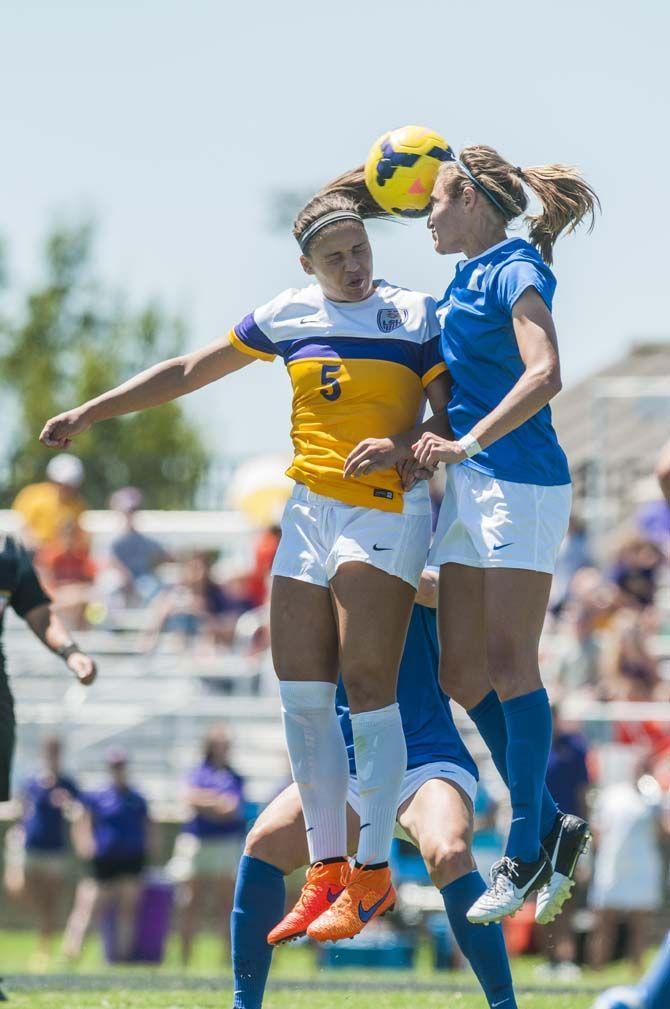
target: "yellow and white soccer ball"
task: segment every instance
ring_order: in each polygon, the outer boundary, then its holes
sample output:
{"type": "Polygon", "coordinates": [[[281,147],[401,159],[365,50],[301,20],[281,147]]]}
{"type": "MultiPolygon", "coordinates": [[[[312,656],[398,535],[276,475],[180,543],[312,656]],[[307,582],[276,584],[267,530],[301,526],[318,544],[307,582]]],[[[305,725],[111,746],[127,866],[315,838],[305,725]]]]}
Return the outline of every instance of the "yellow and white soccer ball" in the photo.
{"type": "Polygon", "coordinates": [[[365,165],[365,179],[368,190],[381,208],[389,213],[410,217],[420,217],[427,213],[430,195],[442,162],[454,160],[454,153],[444,138],[433,130],[418,125],[409,125],[385,133],[375,141],[368,155],[365,165]]]}

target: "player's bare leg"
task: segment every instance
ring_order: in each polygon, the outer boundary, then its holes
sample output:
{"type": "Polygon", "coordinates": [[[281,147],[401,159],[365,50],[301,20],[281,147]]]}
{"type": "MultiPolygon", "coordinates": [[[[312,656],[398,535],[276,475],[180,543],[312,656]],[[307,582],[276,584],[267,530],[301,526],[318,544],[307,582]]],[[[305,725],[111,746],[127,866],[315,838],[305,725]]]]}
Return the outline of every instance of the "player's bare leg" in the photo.
{"type": "Polygon", "coordinates": [[[517,1009],[510,970],[501,927],[495,924],[486,928],[468,923],[467,913],[472,903],[487,888],[475,865],[471,851],[473,820],[472,805],[466,793],[451,780],[433,779],[423,784],[399,811],[398,822],[418,847],[434,885],[440,890],[453,932],[464,955],[472,967],[483,989],[489,1004],[504,1009],[517,1009]]]}
{"type": "Polygon", "coordinates": [[[406,749],[400,714],[396,701],[397,675],[415,594],[414,589],[406,582],[364,563],[350,562],[341,565],[330,584],[338,622],[341,671],[349,702],[360,793],[361,830],[355,863],[343,894],[306,931],[311,938],[322,941],[354,937],[368,922],[392,909],[395,898],[388,861],[402,782],[406,768],[406,749]]]}

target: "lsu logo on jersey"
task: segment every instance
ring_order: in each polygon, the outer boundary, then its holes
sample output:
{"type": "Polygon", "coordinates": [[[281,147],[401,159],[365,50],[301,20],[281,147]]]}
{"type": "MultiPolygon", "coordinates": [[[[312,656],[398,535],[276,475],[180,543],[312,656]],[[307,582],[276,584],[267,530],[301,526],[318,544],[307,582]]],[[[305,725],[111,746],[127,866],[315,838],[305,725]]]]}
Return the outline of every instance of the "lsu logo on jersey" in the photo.
{"type": "Polygon", "coordinates": [[[387,334],[404,325],[408,318],[408,309],[398,309],[396,306],[379,309],[377,313],[377,323],[379,330],[383,333],[387,334]]]}

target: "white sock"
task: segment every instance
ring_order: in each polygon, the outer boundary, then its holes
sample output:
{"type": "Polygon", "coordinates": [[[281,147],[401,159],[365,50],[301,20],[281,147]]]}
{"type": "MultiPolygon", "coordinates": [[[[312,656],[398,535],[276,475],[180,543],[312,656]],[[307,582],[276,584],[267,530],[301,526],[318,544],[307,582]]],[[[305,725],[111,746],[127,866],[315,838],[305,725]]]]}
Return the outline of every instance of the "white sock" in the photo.
{"type": "Polygon", "coordinates": [[[360,813],[361,831],[356,859],[361,864],[374,864],[388,860],[395,826],[401,788],[407,765],[407,752],[398,703],[380,709],[351,715],[356,765],[360,796],[360,813]]]}
{"type": "Polygon", "coordinates": [[[280,694],[285,735],[294,781],[298,784],[307,833],[310,863],[329,858],[346,857],[347,851],[346,807],[349,776],[348,756],[335,707],[336,685],[326,682],[280,681],[280,694]]]}

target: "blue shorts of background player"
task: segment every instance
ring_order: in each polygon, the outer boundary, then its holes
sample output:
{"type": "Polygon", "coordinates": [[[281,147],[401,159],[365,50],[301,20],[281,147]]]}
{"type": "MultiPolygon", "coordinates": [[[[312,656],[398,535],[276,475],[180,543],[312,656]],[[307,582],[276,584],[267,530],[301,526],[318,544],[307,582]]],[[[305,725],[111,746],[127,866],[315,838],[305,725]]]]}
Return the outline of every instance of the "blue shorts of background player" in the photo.
{"type": "MultiPolygon", "coordinates": [[[[466,911],[486,887],[471,854],[473,806],[477,775],[476,768],[453,723],[448,699],[440,690],[438,676],[439,658],[434,609],[421,603],[435,604],[436,572],[425,572],[411,619],[399,675],[398,698],[407,745],[408,765],[397,815],[397,824],[420,851],[434,885],[440,890],[452,930],[463,953],[474,970],[490,1006],[517,1009],[501,926],[495,924],[485,929],[467,922],[466,911]]],[[[296,784],[289,786],[263,811],[248,836],[238,872],[235,903],[231,921],[235,1009],[260,1009],[273,951],[265,937],[284,914],[285,876],[309,862],[302,811],[296,784]]],[[[345,696],[341,691],[338,697],[340,721],[352,762],[347,816],[350,852],[355,852],[359,829],[356,779],[350,726],[345,696]]]]}

